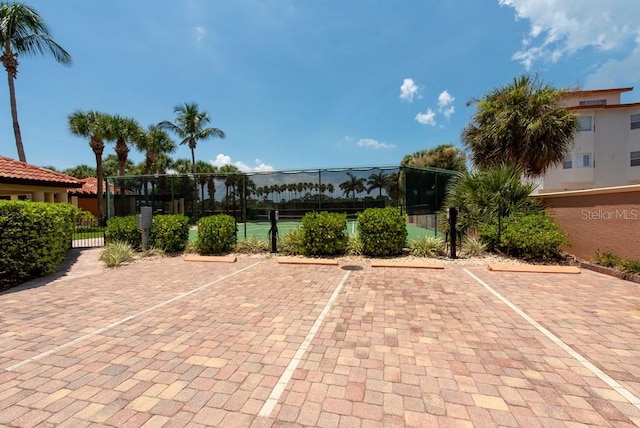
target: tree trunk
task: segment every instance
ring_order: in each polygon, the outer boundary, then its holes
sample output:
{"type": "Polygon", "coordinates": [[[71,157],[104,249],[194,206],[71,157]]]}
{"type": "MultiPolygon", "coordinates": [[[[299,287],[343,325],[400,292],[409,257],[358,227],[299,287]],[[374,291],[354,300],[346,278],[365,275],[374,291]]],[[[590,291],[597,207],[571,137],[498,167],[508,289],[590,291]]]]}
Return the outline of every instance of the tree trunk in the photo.
{"type": "MultiPolygon", "coordinates": [[[[18,155],[20,162],[26,162],[26,158],[22,141],[20,128],[18,120],[17,106],[15,93],[14,76],[11,71],[7,70],[7,72],[10,99],[10,103],[13,125],[13,127],[18,155]]],[[[17,60],[16,65],[17,67],[17,60]]]]}
{"type": "Polygon", "coordinates": [[[103,178],[102,157],[102,152],[95,151],[96,164],[97,188],[97,194],[98,212],[101,219],[105,218],[105,214],[103,202],[103,192],[104,194],[103,186],[104,176],[103,178]]]}

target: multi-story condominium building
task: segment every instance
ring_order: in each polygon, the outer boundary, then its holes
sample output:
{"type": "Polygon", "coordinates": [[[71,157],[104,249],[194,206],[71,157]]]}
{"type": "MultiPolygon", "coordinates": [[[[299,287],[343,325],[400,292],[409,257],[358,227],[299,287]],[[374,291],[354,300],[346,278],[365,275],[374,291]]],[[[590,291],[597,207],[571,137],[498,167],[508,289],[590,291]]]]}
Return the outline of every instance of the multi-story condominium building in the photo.
{"type": "Polygon", "coordinates": [[[580,125],[571,154],[565,158],[564,162],[549,171],[543,178],[537,190],[538,193],[611,187],[640,184],[640,103],[621,103],[621,93],[633,91],[633,87],[568,92],[561,102],[577,115],[580,125]]]}

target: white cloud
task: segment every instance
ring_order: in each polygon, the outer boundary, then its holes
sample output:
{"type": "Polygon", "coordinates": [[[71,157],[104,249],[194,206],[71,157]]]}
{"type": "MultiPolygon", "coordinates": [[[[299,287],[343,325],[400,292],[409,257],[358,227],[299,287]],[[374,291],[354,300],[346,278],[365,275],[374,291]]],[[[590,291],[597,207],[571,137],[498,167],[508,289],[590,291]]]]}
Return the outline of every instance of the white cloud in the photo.
{"type": "Polygon", "coordinates": [[[231,157],[227,155],[223,154],[218,154],[215,160],[210,161],[212,165],[219,167],[226,165],[232,165],[236,167],[241,171],[245,172],[256,171],[272,171],[275,169],[270,165],[266,164],[259,159],[255,159],[255,167],[251,167],[247,165],[241,161],[237,161],[233,162],[231,157]]]}
{"type": "MultiPolygon", "coordinates": [[[[591,47],[603,52],[615,50],[633,52],[632,56],[638,54],[637,50],[629,49],[629,44],[639,45],[640,24],[637,18],[640,14],[640,2],[633,0],[604,1],[600,0],[498,0],[500,5],[515,8],[517,18],[528,19],[531,25],[529,33],[523,41],[523,49],[513,54],[513,59],[520,61],[529,70],[534,62],[541,60],[555,62],[563,56],[570,55],[584,48],[591,47]]],[[[621,63],[629,60],[628,56],[621,63]]]]}
{"type": "Polygon", "coordinates": [[[193,27],[193,29],[194,34],[196,43],[200,43],[205,37],[207,33],[205,28],[201,26],[197,26],[193,27]]]}
{"type": "Polygon", "coordinates": [[[360,139],[357,143],[358,147],[377,149],[391,149],[397,147],[395,146],[397,145],[384,142],[380,142],[374,139],[370,139],[366,138],[364,139],[360,139]]]}
{"type": "Polygon", "coordinates": [[[415,116],[415,120],[421,124],[426,125],[434,126],[436,125],[436,121],[435,119],[436,113],[429,108],[427,108],[426,113],[419,113],[415,116]]]}
{"type": "Polygon", "coordinates": [[[400,88],[400,94],[399,98],[404,101],[413,102],[414,97],[418,94],[419,88],[411,78],[405,78],[400,88]]]}
{"type": "Polygon", "coordinates": [[[455,106],[451,105],[455,99],[454,97],[449,94],[446,89],[439,94],[438,99],[438,104],[440,113],[442,113],[448,121],[452,115],[453,115],[455,111],[455,106]]]}

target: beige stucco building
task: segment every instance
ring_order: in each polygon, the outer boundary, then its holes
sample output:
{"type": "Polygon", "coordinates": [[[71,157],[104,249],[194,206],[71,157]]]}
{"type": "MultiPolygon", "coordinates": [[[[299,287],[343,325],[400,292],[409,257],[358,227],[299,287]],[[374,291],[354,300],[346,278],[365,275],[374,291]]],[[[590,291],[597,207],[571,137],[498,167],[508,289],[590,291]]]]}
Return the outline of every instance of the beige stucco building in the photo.
{"type": "Polygon", "coordinates": [[[68,188],[82,188],[82,183],[73,177],[33,165],[2,156],[0,156],[0,199],[15,200],[24,199],[39,202],[72,202],[68,196],[68,188]]]}
{"type": "Polygon", "coordinates": [[[640,103],[621,103],[621,94],[634,90],[632,87],[569,92],[561,102],[577,115],[580,123],[580,129],[575,138],[575,145],[571,153],[562,164],[555,167],[544,176],[538,188],[539,193],[633,185],[640,183],[640,103]]]}

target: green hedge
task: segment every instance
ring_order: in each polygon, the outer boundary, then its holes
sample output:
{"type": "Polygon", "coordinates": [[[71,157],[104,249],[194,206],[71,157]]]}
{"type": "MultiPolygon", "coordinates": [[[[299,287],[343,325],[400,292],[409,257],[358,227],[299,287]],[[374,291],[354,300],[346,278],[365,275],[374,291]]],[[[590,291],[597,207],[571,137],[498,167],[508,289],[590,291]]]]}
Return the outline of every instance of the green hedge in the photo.
{"type": "Polygon", "coordinates": [[[322,212],[320,213],[314,212],[305,214],[302,220],[303,246],[304,254],[309,256],[324,255],[339,255],[345,253],[348,239],[346,214],[322,212]]]}
{"type": "Polygon", "coordinates": [[[74,217],[77,209],[70,204],[17,201],[0,201],[0,268],[0,288],[9,285],[15,284],[33,278],[53,273],[65,257],[71,245],[74,228],[74,217]]]}
{"type": "Polygon", "coordinates": [[[173,215],[157,215],[152,217],[152,226],[150,231],[149,244],[150,246],[161,249],[168,253],[182,252],[186,247],[189,235],[189,219],[185,215],[179,214],[173,215]]]}
{"type": "MultiPolygon", "coordinates": [[[[152,226],[149,232],[149,247],[153,247],[161,249],[168,253],[175,252],[180,252],[184,250],[188,241],[189,227],[188,217],[181,214],[174,215],[156,215],[152,217],[152,226]]],[[[141,247],[141,232],[137,225],[137,220],[135,215],[120,217],[114,217],[108,220],[105,232],[107,243],[120,242],[125,242],[131,245],[135,249],[139,250],[141,247]]]]}
{"type": "Polygon", "coordinates": [[[141,233],[137,226],[136,217],[135,215],[116,217],[108,219],[105,231],[106,243],[121,242],[125,242],[130,244],[132,248],[140,250],[141,246],[141,233]]]}
{"type": "Polygon", "coordinates": [[[566,234],[558,230],[558,225],[547,214],[533,214],[529,215],[514,215],[503,219],[502,232],[498,238],[497,222],[482,226],[480,230],[480,239],[487,244],[490,249],[497,250],[512,256],[522,258],[526,260],[534,260],[547,261],[559,257],[561,253],[560,246],[567,243],[565,238],[566,234]]]}
{"type": "Polygon", "coordinates": [[[401,254],[406,244],[407,234],[406,222],[403,216],[397,208],[391,207],[385,208],[371,208],[364,211],[357,216],[357,226],[362,246],[363,255],[378,257],[397,255],[401,254]]]}
{"type": "Polygon", "coordinates": [[[195,245],[196,251],[201,254],[222,254],[232,250],[236,242],[237,229],[234,218],[225,214],[210,216],[201,218],[198,222],[198,233],[195,245]]]}

